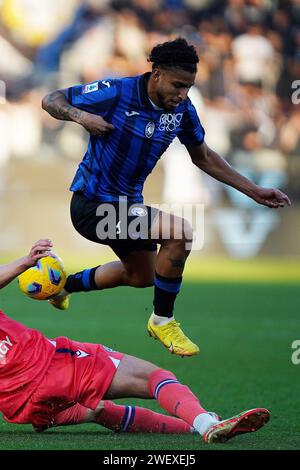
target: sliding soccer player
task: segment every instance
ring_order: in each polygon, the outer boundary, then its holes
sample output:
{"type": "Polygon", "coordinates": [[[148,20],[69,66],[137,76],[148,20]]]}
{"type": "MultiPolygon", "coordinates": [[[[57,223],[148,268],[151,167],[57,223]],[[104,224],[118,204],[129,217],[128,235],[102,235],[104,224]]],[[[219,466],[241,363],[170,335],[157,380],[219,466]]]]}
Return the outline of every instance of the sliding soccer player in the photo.
{"type": "MultiPolygon", "coordinates": [[[[88,422],[94,422],[119,431],[144,432],[167,432],[188,433],[193,429],[201,435],[205,442],[223,442],[239,434],[259,430],[269,419],[269,411],[263,408],[256,408],[242,413],[232,418],[220,420],[216,414],[207,412],[187,386],[181,384],[174,374],[141,359],[114,351],[100,344],[82,343],[63,337],[49,339],[37,330],[31,329],[11,319],[0,310],[0,410],[6,420],[13,423],[32,424],[36,430],[40,431],[56,425],[77,424],[88,422]],[[131,406],[118,406],[107,400],[126,397],[134,397],[157,400],[161,407],[176,418],[158,414],[142,408],[131,406]]],[[[35,265],[40,258],[48,255],[52,248],[52,241],[43,239],[35,243],[28,255],[9,264],[0,266],[0,290],[25,270],[35,265]]]]}

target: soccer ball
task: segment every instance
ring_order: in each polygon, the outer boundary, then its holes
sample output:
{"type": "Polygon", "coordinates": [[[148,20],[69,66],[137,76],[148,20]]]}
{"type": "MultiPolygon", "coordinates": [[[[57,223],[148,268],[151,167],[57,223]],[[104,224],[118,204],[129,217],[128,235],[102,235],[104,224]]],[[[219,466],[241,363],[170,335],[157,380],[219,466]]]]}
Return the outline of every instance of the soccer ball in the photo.
{"type": "Polygon", "coordinates": [[[45,300],[54,296],[60,292],[64,286],[66,279],[66,273],[61,259],[52,253],[51,254],[40,259],[35,266],[30,268],[17,277],[21,291],[32,299],[41,300],[45,300]]]}

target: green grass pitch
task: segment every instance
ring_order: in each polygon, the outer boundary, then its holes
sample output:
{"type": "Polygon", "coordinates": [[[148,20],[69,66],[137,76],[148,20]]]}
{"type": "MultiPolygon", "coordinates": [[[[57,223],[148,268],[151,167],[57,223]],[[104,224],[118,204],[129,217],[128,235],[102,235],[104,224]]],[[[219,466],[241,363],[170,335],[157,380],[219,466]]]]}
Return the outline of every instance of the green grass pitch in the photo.
{"type": "MultiPolygon", "coordinates": [[[[0,449],[30,449],[34,450],[67,449],[191,450],[228,449],[250,450],[269,449],[300,449],[299,405],[300,367],[291,363],[292,341],[300,338],[299,322],[300,306],[299,283],[266,283],[195,282],[189,281],[184,284],[176,306],[176,317],[192,340],[200,344],[201,352],[199,356],[184,359],[172,355],[157,342],[149,338],[145,330],[146,321],[151,312],[152,289],[121,288],[94,293],[73,295],[70,311],[62,312],[55,310],[45,302],[37,302],[22,296],[15,282],[1,292],[1,307],[7,314],[31,327],[38,328],[49,337],[66,335],[73,339],[92,342],[99,342],[118,350],[146,359],[174,372],[182,382],[188,384],[207,409],[216,411],[224,417],[228,417],[246,409],[258,406],[267,407],[272,415],[268,425],[256,433],[240,436],[224,445],[207,446],[196,436],[114,434],[110,431],[94,424],[56,428],[41,434],[34,433],[30,426],[9,424],[0,418],[0,449]]],[[[159,407],[154,401],[122,400],[120,402],[147,406],[157,411],[159,407]]]]}

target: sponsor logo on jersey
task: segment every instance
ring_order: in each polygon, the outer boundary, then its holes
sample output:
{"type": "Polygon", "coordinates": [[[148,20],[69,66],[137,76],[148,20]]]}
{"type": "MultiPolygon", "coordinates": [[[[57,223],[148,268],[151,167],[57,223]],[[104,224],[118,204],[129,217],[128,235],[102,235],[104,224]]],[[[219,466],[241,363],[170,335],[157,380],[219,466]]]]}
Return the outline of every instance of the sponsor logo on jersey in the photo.
{"type": "Polygon", "coordinates": [[[109,88],[110,88],[111,85],[109,81],[107,81],[103,80],[102,83],[104,85],[109,88]]]}
{"type": "Polygon", "coordinates": [[[158,125],[158,129],[161,131],[166,131],[171,132],[175,130],[180,126],[183,114],[183,113],[166,113],[161,115],[160,120],[158,125]]]}
{"type": "Polygon", "coordinates": [[[91,84],[84,85],[83,90],[83,94],[86,94],[92,92],[97,91],[99,87],[98,82],[95,82],[91,84]]]}
{"type": "Polygon", "coordinates": [[[152,121],[150,121],[146,126],[145,131],[145,135],[147,138],[151,138],[153,136],[155,129],[155,123],[152,121]]]}
{"type": "Polygon", "coordinates": [[[7,335],[6,338],[0,341],[0,361],[1,363],[5,363],[6,361],[6,356],[7,352],[11,349],[13,345],[10,339],[7,335]]]}
{"type": "Polygon", "coordinates": [[[145,216],[147,215],[147,211],[144,207],[140,207],[137,206],[130,208],[130,211],[131,215],[138,216],[145,216]]]}

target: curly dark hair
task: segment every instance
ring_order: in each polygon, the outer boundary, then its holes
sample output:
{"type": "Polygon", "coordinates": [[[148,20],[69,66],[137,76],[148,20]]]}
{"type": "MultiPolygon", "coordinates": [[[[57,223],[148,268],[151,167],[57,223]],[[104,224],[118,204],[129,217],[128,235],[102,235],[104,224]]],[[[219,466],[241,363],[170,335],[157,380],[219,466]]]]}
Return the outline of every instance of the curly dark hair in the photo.
{"type": "Polygon", "coordinates": [[[197,69],[197,63],[199,62],[199,58],[195,49],[194,45],[189,45],[185,39],[179,37],[172,41],[170,41],[160,44],[156,45],[151,51],[148,60],[150,62],[152,62],[153,69],[159,67],[167,69],[172,68],[179,68],[192,73],[195,73],[197,69]]]}

